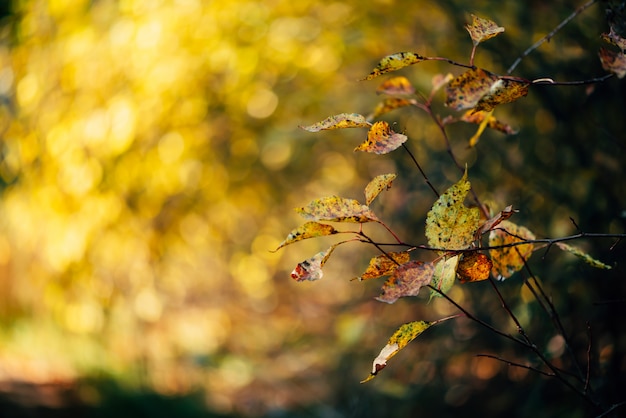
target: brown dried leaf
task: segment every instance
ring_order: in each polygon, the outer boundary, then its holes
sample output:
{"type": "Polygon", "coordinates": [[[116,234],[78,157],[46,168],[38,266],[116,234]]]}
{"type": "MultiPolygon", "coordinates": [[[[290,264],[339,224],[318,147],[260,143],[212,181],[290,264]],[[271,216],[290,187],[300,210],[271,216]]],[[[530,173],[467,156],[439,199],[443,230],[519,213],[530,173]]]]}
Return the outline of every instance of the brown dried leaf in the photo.
{"type": "Polygon", "coordinates": [[[615,74],[619,79],[623,78],[626,74],[626,54],[616,52],[601,48],[599,54],[603,69],[611,73],[615,74]]]}
{"type": "Polygon", "coordinates": [[[361,276],[357,278],[360,281],[377,278],[390,275],[394,273],[398,266],[406,263],[409,261],[410,257],[408,252],[404,251],[405,252],[392,252],[379,255],[370,259],[369,264],[365,272],[361,276]]]}
{"type": "Polygon", "coordinates": [[[419,261],[410,261],[398,267],[397,267],[392,276],[385,283],[382,288],[382,294],[375,300],[392,304],[400,297],[413,296],[417,296],[421,288],[427,285],[431,282],[434,270],[433,263],[426,263],[419,261]]]}

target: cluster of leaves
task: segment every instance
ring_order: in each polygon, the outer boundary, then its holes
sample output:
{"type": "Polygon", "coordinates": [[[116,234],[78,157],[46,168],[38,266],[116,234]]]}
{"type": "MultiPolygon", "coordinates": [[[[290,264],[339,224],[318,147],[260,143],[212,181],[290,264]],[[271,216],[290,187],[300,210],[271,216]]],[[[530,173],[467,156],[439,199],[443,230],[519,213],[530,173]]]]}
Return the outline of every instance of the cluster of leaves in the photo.
{"type": "MultiPolygon", "coordinates": [[[[445,125],[458,121],[479,124],[478,132],[468,142],[473,147],[487,126],[508,135],[516,133],[511,127],[495,118],[492,113],[497,106],[515,101],[527,95],[530,87],[547,80],[528,80],[507,75],[498,75],[473,65],[474,54],[479,44],[502,33],[504,29],[490,20],[472,16],[472,23],[466,26],[474,45],[468,66],[442,57],[426,57],[413,52],[401,52],[384,57],[364,80],[369,80],[411,65],[430,60],[444,61],[467,70],[455,77],[451,74],[434,76],[429,97],[419,93],[406,77],[398,76],[384,81],[376,91],[385,97],[370,115],[341,113],[314,124],[300,127],[309,132],[350,128],[364,128],[368,130],[366,139],[354,150],[384,155],[402,147],[411,157],[437,197],[426,217],[425,235],[428,245],[407,243],[398,237],[374,212],[370,206],[380,193],[390,188],[397,175],[392,173],[378,175],[365,187],[365,205],[356,200],[333,196],[317,199],[295,210],[308,222],[290,232],[278,248],[306,239],[348,233],[352,238],[335,243],[327,249],[299,263],[290,275],[297,281],[322,279],[324,266],[337,246],[351,242],[364,242],[375,246],[381,253],[371,259],[367,268],[357,279],[361,281],[387,277],[377,301],[392,303],[403,297],[417,296],[423,287],[430,289],[430,297],[444,297],[459,308],[447,295],[456,282],[468,283],[491,279],[505,280],[524,268],[533,252],[545,244],[552,245],[576,255],[594,267],[607,269],[611,267],[593,258],[581,250],[562,241],[570,239],[537,239],[530,230],[509,220],[517,212],[510,205],[492,215],[476,196],[472,207],[465,205],[468,194],[472,190],[467,170],[458,164],[462,177],[441,194],[433,187],[406,145],[408,136],[394,131],[387,122],[375,119],[398,108],[412,106],[427,112],[440,127],[446,141],[445,125]],[[431,101],[441,88],[445,93],[445,105],[454,111],[465,111],[461,117],[449,116],[441,118],[432,114],[431,101]],[[394,240],[392,244],[376,242],[365,233],[362,225],[367,223],[380,224],[391,234],[394,240]],[[435,256],[429,260],[411,259],[415,249],[427,250],[435,256]],[[357,224],[359,229],[339,230],[325,222],[357,224]],[[399,246],[403,251],[385,251],[384,246],[399,246]]],[[[431,321],[415,321],[401,325],[374,360],[371,372],[364,382],[373,379],[386,365],[388,360],[429,327],[454,317],[431,321]]],[[[623,78],[624,55],[603,50],[600,55],[604,68],[611,73],[623,78]]],[[[624,40],[612,32],[605,38],[622,47],[624,40]]]]}

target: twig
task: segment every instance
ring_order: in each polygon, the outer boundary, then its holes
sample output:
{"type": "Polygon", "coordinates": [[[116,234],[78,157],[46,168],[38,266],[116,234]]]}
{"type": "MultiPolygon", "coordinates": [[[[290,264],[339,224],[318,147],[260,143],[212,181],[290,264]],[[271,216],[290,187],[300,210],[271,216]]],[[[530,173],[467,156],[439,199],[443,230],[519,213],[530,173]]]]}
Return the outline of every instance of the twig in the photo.
{"type": "Polygon", "coordinates": [[[592,335],[590,323],[587,321],[588,340],[587,355],[587,362],[586,373],[584,390],[587,391],[589,388],[590,377],[591,359],[592,339],[592,335]]]}
{"type": "Polygon", "coordinates": [[[434,186],[430,181],[420,165],[412,153],[406,145],[407,144],[402,144],[402,146],[409,155],[416,166],[420,172],[424,180],[433,192],[438,199],[440,195],[434,186]]]}
{"type": "Polygon", "coordinates": [[[498,357],[493,355],[487,354],[477,354],[476,357],[482,357],[491,358],[505,363],[511,366],[527,369],[545,376],[554,377],[554,373],[549,373],[533,367],[518,363],[498,357]]]}

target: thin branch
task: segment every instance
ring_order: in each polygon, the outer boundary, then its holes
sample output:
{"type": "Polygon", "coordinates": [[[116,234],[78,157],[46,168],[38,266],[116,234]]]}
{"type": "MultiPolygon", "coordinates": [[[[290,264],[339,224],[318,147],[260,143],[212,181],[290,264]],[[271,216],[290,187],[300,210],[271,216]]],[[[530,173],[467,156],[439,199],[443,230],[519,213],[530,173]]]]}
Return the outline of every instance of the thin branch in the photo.
{"type": "Polygon", "coordinates": [[[592,333],[590,324],[587,320],[588,341],[587,354],[587,362],[584,391],[585,390],[586,391],[589,389],[591,361],[592,339],[592,333]]]}
{"type": "Polygon", "coordinates": [[[603,418],[608,416],[616,409],[626,406],[626,401],[624,401],[613,405],[607,410],[601,414],[596,416],[596,418],[603,418]]]}
{"type": "Polygon", "coordinates": [[[534,367],[518,363],[498,357],[493,355],[487,354],[477,354],[476,357],[482,357],[491,358],[505,363],[511,366],[527,369],[529,370],[548,377],[555,377],[554,373],[548,373],[534,367]]]}
{"type": "Polygon", "coordinates": [[[578,8],[567,17],[549,33],[527,49],[514,62],[507,71],[507,75],[508,74],[512,73],[517,66],[521,61],[523,59],[540,46],[544,43],[549,41],[554,35],[568,23],[573,19],[595,3],[598,0],[590,0],[578,8]]]}
{"type": "Polygon", "coordinates": [[[420,172],[424,180],[433,192],[438,199],[440,195],[432,183],[431,183],[426,174],[421,167],[417,160],[407,146],[403,142],[402,146],[409,155],[417,168],[420,172]]]}

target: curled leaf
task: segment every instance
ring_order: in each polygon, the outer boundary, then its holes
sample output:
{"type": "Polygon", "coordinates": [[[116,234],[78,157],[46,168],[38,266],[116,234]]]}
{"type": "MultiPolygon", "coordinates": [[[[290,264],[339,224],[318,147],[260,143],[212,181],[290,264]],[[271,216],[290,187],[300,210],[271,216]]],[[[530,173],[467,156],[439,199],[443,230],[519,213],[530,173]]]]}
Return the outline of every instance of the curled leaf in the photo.
{"type": "Polygon", "coordinates": [[[515,245],[517,243],[535,239],[535,235],[525,227],[517,225],[507,220],[501,222],[497,228],[491,230],[489,238],[489,247],[508,246],[503,248],[492,249],[488,250],[493,264],[492,271],[492,275],[499,280],[503,280],[509,277],[516,272],[523,268],[525,260],[529,258],[532,254],[534,247],[532,243],[515,245]]]}
{"type": "Polygon", "coordinates": [[[376,176],[373,180],[369,182],[365,189],[366,205],[370,205],[371,203],[382,191],[387,190],[391,187],[393,181],[396,177],[396,174],[391,173],[389,174],[383,174],[376,176]]]}
{"type": "Polygon", "coordinates": [[[370,80],[383,74],[401,69],[402,68],[415,64],[424,60],[424,57],[416,53],[410,52],[400,52],[385,57],[381,60],[370,74],[362,80],[370,80]]]}
{"type": "Polygon", "coordinates": [[[379,255],[370,259],[369,264],[366,270],[358,279],[360,281],[377,278],[390,275],[394,273],[398,266],[407,263],[409,260],[409,253],[405,251],[403,252],[392,252],[379,255]]]}
{"type": "Polygon", "coordinates": [[[488,279],[493,265],[489,257],[481,253],[475,252],[464,252],[457,268],[456,274],[458,274],[459,278],[462,283],[480,281],[488,279]]]}
{"type": "Polygon", "coordinates": [[[338,232],[332,225],[323,224],[316,222],[307,222],[289,233],[286,239],[277,247],[275,251],[289,244],[306,239],[315,237],[332,235],[338,232]]]}
{"type": "Polygon", "coordinates": [[[431,283],[434,270],[433,264],[419,261],[410,261],[396,268],[392,276],[385,283],[382,288],[382,294],[375,300],[392,304],[400,297],[413,296],[417,296],[421,288],[431,283]]]}
{"type": "Polygon", "coordinates": [[[386,367],[387,361],[391,358],[418,336],[434,324],[434,322],[420,321],[413,321],[415,322],[405,323],[399,327],[390,338],[373,362],[372,369],[369,376],[360,383],[364,383],[373,379],[382,369],[386,367]]]}
{"type": "Polygon", "coordinates": [[[408,139],[405,135],[395,132],[390,128],[388,123],[384,121],[378,121],[369,129],[367,140],[356,147],[354,151],[363,151],[378,154],[385,154],[391,152],[401,146],[408,139]]]}
{"type": "Polygon", "coordinates": [[[371,211],[369,207],[361,204],[357,200],[343,198],[336,196],[329,196],[311,201],[307,206],[294,209],[304,218],[313,221],[318,221],[322,220],[329,221],[354,223],[377,222],[379,221],[375,214],[371,211]]]}
{"type": "Polygon", "coordinates": [[[472,23],[465,26],[469,33],[474,45],[477,45],[484,41],[494,37],[505,31],[504,28],[499,26],[494,22],[488,19],[481,18],[476,16],[472,14],[472,23]]]}
{"type": "Polygon", "coordinates": [[[467,170],[462,178],[439,197],[427,215],[426,224],[426,236],[431,247],[449,250],[461,250],[467,248],[474,239],[474,234],[479,225],[480,215],[478,208],[468,208],[463,203],[471,187],[470,183],[467,179],[467,170]]]}
{"type": "Polygon", "coordinates": [[[371,126],[371,123],[367,121],[364,116],[356,113],[342,113],[337,115],[331,116],[320,122],[307,126],[300,126],[300,128],[309,132],[317,132],[323,130],[328,130],[349,128],[366,127],[371,126]]]}
{"type": "Polygon", "coordinates": [[[305,281],[305,280],[312,281],[319,280],[323,275],[322,268],[338,244],[335,244],[326,250],[318,253],[312,257],[297,264],[297,265],[291,273],[291,278],[298,282],[305,281]]]}
{"type": "Polygon", "coordinates": [[[481,235],[491,230],[503,221],[511,217],[518,210],[513,210],[512,205],[509,205],[504,209],[497,215],[491,218],[481,225],[481,227],[476,231],[475,235],[475,239],[479,239],[481,235]]]}
{"type": "Polygon", "coordinates": [[[588,254],[583,251],[578,247],[572,246],[563,242],[557,242],[556,244],[561,250],[569,252],[574,255],[580,258],[593,267],[603,269],[610,269],[613,267],[595,259],[588,254]]]}

